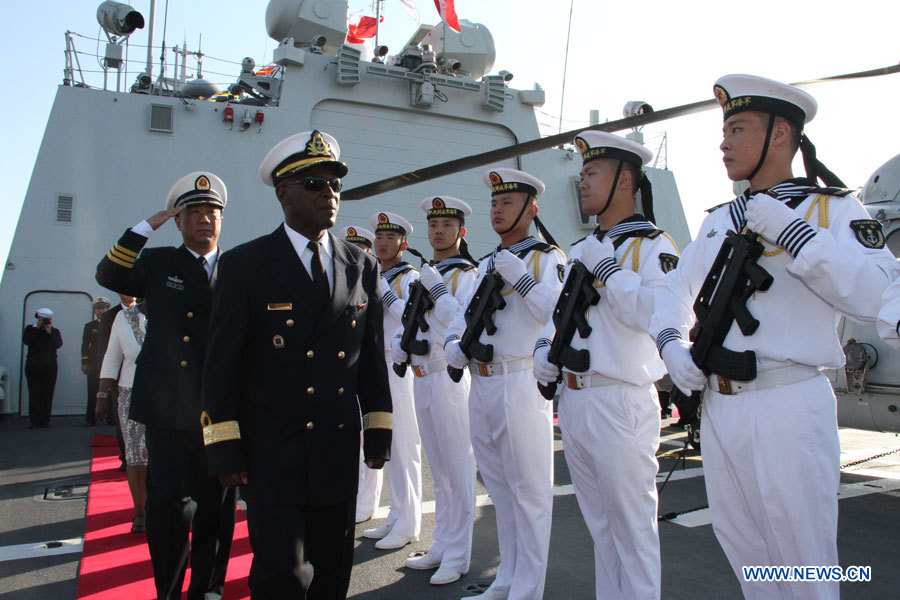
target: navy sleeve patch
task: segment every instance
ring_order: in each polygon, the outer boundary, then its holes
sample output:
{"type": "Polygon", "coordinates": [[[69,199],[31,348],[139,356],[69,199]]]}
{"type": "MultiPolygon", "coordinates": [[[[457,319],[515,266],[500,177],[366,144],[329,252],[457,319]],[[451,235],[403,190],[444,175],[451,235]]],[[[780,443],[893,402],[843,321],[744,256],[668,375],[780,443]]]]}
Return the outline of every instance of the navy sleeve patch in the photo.
{"type": "Polygon", "coordinates": [[[877,249],[885,248],[885,240],[881,224],[879,221],[871,219],[865,219],[863,220],[853,220],[849,224],[855,235],[858,242],[866,248],[877,249]]]}
{"type": "Polygon", "coordinates": [[[560,283],[564,281],[565,271],[565,264],[557,264],[557,272],[560,283]]]}
{"type": "Polygon", "coordinates": [[[666,253],[660,253],[659,257],[661,268],[664,273],[674,270],[677,266],[679,258],[676,256],[666,253]]]}

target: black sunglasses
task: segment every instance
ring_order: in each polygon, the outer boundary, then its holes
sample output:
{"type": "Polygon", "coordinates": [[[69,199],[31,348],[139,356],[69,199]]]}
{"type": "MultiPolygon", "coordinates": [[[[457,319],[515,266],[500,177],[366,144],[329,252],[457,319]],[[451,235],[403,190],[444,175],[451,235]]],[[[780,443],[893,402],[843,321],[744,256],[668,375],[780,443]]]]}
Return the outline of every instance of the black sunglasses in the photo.
{"type": "Polygon", "coordinates": [[[326,186],[330,187],[333,192],[337,193],[341,191],[342,187],[342,183],[340,178],[328,178],[321,176],[307,176],[306,178],[281,183],[280,185],[297,185],[302,184],[307,191],[315,192],[324,190],[326,186]]]}

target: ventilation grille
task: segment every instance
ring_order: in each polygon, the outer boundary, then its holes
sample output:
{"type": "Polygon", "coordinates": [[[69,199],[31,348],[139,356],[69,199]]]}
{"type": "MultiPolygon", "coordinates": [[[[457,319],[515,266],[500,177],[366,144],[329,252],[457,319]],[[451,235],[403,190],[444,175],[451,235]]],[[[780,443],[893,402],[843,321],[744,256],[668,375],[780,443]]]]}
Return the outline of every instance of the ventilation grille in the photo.
{"type": "Polygon", "coordinates": [[[74,200],[73,196],[66,196],[62,195],[57,197],[56,222],[65,224],[72,223],[73,219],[73,208],[74,200]]]}
{"type": "Polygon", "coordinates": [[[150,107],[150,123],[149,130],[156,132],[173,133],[173,106],[165,105],[152,104],[150,107]]]}
{"type": "Polygon", "coordinates": [[[505,103],[505,96],[506,90],[504,77],[498,75],[490,75],[482,77],[483,91],[484,91],[483,104],[485,108],[499,112],[503,111],[505,103]]]}

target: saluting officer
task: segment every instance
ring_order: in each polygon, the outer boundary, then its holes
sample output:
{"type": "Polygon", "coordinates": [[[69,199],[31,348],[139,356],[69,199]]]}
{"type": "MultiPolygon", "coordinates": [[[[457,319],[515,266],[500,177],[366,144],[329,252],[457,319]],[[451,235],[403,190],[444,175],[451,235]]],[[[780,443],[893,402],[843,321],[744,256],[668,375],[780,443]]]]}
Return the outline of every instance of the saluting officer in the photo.
{"type": "Polygon", "coordinates": [[[352,568],[354,524],[359,461],[360,408],[367,466],[380,469],[390,457],[391,407],[383,350],[377,264],[371,256],[327,232],[334,224],[338,208],[341,179],[348,171],[334,137],[320,131],[306,131],[279,142],[262,161],[259,171],[263,183],[274,187],[286,221],[273,232],[237,247],[222,256],[212,315],[209,358],[204,371],[203,432],[211,470],[227,486],[242,485],[242,497],[246,500],[250,541],[254,555],[248,582],[253,598],[345,598],[352,568]]]}
{"type": "Polygon", "coordinates": [[[378,539],[374,547],[384,550],[397,549],[417,540],[420,532],[422,507],[421,442],[415,411],[412,376],[407,372],[400,378],[391,367],[391,339],[400,323],[410,284],[418,278],[418,272],[402,259],[404,251],[413,251],[408,247],[407,236],[414,231],[409,221],[400,215],[390,212],[378,212],[369,217],[375,234],[374,253],[380,264],[382,299],[384,307],[384,353],[393,404],[394,426],[391,451],[391,461],[385,468],[391,495],[390,511],[384,523],[377,527],[364,530],[363,537],[378,539]]]}
{"type": "Polygon", "coordinates": [[[189,554],[191,565],[190,599],[220,598],[222,594],[233,535],[235,512],[235,490],[224,489],[215,477],[209,477],[199,421],[202,370],[206,354],[211,300],[219,254],[217,243],[228,193],[221,179],[209,171],[197,171],[180,178],[168,192],[166,209],[128,229],[97,266],[97,283],[122,294],[146,299],[150,326],[136,364],[130,417],[146,425],[145,438],[148,452],[146,529],[158,598],[180,598],[189,554]],[[151,234],[173,216],[185,244],[179,247],[144,248],[151,234]]]}
{"type": "MultiPolygon", "coordinates": [[[[580,261],[592,275],[599,301],[587,310],[586,320],[592,329],[587,339],[574,334],[569,347],[589,351],[589,368],[585,371],[563,370],[559,415],[565,453],[580,508],[594,542],[596,598],[649,599],[661,597],[661,566],[657,525],[656,452],[659,445],[660,411],[654,382],[665,374],[665,367],[648,332],[654,289],[661,284],[664,274],[676,267],[678,252],[671,238],[635,209],[635,194],[640,188],[643,206],[649,206],[650,184],[642,170],[653,154],[639,143],[607,133],[588,131],[573,140],[583,159],[580,188],[584,213],[597,215],[598,226],[594,233],[573,245],[567,265],[580,261]]],[[[553,334],[562,335],[550,319],[536,345],[534,371],[539,382],[555,382],[561,371],[547,359],[553,334]]]]}
{"type": "Polygon", "coordinates": [[[526,172],[507,168],[497,168],[485,173],[483,179],[491,193],[491,225],[502,241],[497,248],[479,264],[476,290],[487,274],[498,272],[506,284],[502,292],[505,307],[492,315],[497,329],[492,335],[482,331],[479,342],[493,345],[493,361],[488,363],[470,361],[460,347],[460,340],[466,329],[464,310],[460,310],[449,327],[444,350],[449,365],[459,369],[469,364],[471,375],[469,406],[472,443],[477,465],[495,507],[501,560],[494,583],[480,598],[487,600],[542,598],[546,573],[552,515],[553,449],[552,404],[543,399],[536,387],[531,353],[540,331],[550,316],[561,288],[565,255],[556,247],[529,236],[529,229],[538,212],[537,199],[545,190],[544,183],[526,172]]]}
{"type": "Polygon", "coordinates": [[[428,353],[407,355],[400,345],[405,327],[398,328],[392,343],[393,363],[403,364],[410,359],[414,376],[415,406],[419,429],[432,472],[435,496],[435,525],[432,535],[433,541],[426,555],[406,559],[406,566],[416,569],[439,568],[430,579],[431,585],[445,585],[457,580],[469,570],[475,507],[475,461],[470,440],[468,407],[469,377],[466,373],[458,384],[453,382],[448,373],[443,347],[447,327],[458,311],[466,306],[473,291],[476,275],[475,264],[459,251],[465,235],[464,219],[471,214],[471,207],[460,199],[447,196],[433,196],[423,200],[420,206],[427,216],[429,241],[434,251],[432,263],[421,266],[420,279],[435,305],[425,316],[427,331],[418,331],[415,339],[427,341],[428,353]]]}
{"type": "Polygon", "coordinates": [[[816,176],[838,183],[815,159],[814,150],[801,130],[816,114],[817,102],[804,91],[769,79],[747,75],[726,75],[717,81],[713,90],[724,112],[723,140],[720,146],[729,180],[749,180],[749,191],[711,212],[658,293],[650,328],[674,383],[686,393],[707,386],[701,427],[704,473],[714,531],[748,598],[838,598],[838,582],[745,582],[741,567],[763,565],[839,565],[836,545],[839,444],[834,393],[822,370],[838,368],[845,362],[835,327],[841,315],[872,321],[878,312],[880,298],[894,267],[894,258],[885,248],[880,226],[846,190],[817,187],[816,176]],[[765,250],[757,263],[774,278],[769,289],[752,294],[745,306],[761,324],[750,336],[732,323],[722,345],[730,351],[755,351],[756,379],[736,382],[713,372],[708,378],[692,360],[687,332],[694,320],[691,308],[727,234],[746,229],[758,233],[765,250]],[[808,178],[793,178],[791,164],[798,147],[803,155],[808,178]]]}
{"type": "MultiPolygon", "coordinates": [[[[360,464],[358,489],[355,522],[360,523],[369,520],[378,508],[382,489],[384,469],[370,469],[365,467],[365,457],[361,444],[360,449],[360,464]]],[[[374,233],[362,227],[352,225],[341,228],[338,235],[339,239],[353,244],[368,254],[372,254],[374,239],[374,233]]]]}

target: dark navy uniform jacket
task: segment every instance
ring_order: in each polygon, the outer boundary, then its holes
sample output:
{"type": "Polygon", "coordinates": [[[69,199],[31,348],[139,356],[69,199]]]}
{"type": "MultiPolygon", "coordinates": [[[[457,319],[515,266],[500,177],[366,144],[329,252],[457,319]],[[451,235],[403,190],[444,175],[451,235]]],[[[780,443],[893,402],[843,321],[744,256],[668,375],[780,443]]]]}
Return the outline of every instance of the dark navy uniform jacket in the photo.
{"type": "Polygon", "coordinates": [[[323,506],[345,502],[357,494],[361,425],[364,430],[365,458],[390,458],[392,408],[383,348],[382,315],[378,265],[373,257],[331,235],[334,280],[331,302],[323,308],[311,306],[312,282],[282,226],[272,233],[237,247],[221,256],[211,318],[210,348],[203,375],[203,408],[214,426],[229,430],[223,437],[206,440],[211,475],[247,471],[249,483],[240,493],[249,501],[323,506]]]}
{"type": "Polygon", "coordinates": [[[204,268],[185,246],[150,248],[142,250],[148,239],[128,229],[97,266],[96,279],[100,285],[116,292],[146,299],[148,321],[146,337],[137,361],[131,403],[131,418],[151,426],[174,429],[200,431],[200,383],[205,356],[212,294],[211,283],[204,268]]]}

